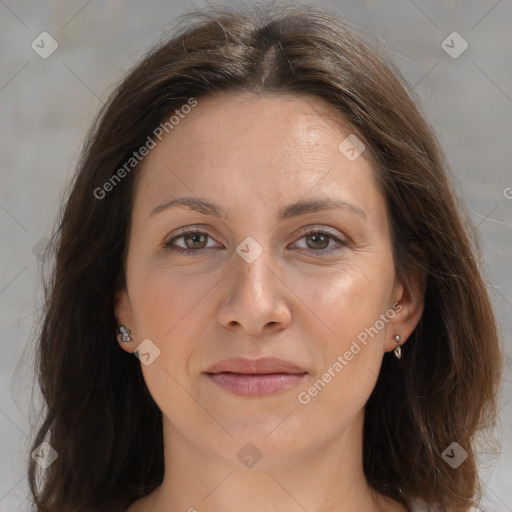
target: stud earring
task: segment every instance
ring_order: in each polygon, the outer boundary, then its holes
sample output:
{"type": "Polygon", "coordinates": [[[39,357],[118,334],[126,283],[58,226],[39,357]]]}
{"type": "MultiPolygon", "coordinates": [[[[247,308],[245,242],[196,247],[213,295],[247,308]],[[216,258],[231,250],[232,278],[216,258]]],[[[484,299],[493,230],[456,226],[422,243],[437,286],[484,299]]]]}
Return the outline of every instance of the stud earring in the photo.
{"type": "Polygon", "coordinates": [[[129,342],[131,341],[131,337],[129,336],[130,332],[130,330],[124,326],[122,324],[119,328],[118,334],[121,335],[121,341],[125,342],[129,342]]]}
{"type": "Polygon", "coordinates": [[[397,342],[397,346],[394,350],[394,355],[398,358],[396,359],[401,359],[401,348],[400,344],[401,338],[399,335],[395,335],[395,341],[397,342]]]}

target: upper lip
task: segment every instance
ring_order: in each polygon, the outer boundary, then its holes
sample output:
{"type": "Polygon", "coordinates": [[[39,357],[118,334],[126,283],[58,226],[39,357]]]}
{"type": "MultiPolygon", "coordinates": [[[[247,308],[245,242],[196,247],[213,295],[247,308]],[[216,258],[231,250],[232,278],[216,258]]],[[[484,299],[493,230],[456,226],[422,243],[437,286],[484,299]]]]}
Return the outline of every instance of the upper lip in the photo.
{"type": "Polygon", "coordinates": [[[237,357],[220,361],[207,368],[206,373],[218,373],[227,372],[249,374],[269,374],[278,373],[299,374],[306,373],[306,370],[288,361],[274,357],[265,357],[257,359],[253,359],[242,357],[237,357]]]}

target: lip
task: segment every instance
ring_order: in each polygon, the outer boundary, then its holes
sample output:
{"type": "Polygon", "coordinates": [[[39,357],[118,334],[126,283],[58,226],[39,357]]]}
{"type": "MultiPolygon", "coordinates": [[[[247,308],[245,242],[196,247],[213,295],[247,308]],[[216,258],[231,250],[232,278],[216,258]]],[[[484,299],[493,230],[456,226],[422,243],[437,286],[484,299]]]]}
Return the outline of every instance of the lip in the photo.
{"type": "Polygon", "coordinates": [[[278,373],[295,374],[306,373],[306,370],[286,360],[274,357],[265,357],[257,359],[253,359],[242,357],[237,357],[220,361],[208,368],[204,373],[219,373],[226,372],[248,374],[273,374],[278,373]]]}
{"type": "Polygon", "coordinates": [[[304,369],[288,361],[279,358],[269,357],[254,359],[240,357],[224,360],[214,364],[204,372],[212,381],[224,389],[236,395],[249,396],[259,396],[275,394],[295,387],[304,378],[307,373],[304,369]]]}

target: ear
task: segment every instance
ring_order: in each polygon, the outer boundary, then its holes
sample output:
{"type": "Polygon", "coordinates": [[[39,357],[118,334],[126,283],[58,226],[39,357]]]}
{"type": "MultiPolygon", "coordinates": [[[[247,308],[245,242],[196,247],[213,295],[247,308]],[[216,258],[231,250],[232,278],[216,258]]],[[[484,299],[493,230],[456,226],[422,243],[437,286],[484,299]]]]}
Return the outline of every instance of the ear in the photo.
{"type": "Polygon", "coordinates": [[[122,289],[115,293],[114,298],[114,312],[117,322],[117,330],[120,326],[124,326],[129,329],[130,333],[131,341],[127,342],[121,340],[121,334],[116,335],[119,346],[124,350],[130,353],[133,353],[137,346],[136,339],[136,334],[134,330],[134,319],[130,300],[126,289],[122,289]]]}
{"type": "Polygon", "coordinates": [[[391,323],[389,333],[385,341],[385,351],[388,352],[395,349],[397,346],[395,339],[395,335],[399,335],[401,339],[400,345],[406,342],[416,327],[423,313],[424,307],[424,297],[426,282],[426,276],[424,272],[416,268],[415,271],[409,272],[405,279],[396,282],[393,304],[399,303],[393,308],[396,313],[391,323]]]}

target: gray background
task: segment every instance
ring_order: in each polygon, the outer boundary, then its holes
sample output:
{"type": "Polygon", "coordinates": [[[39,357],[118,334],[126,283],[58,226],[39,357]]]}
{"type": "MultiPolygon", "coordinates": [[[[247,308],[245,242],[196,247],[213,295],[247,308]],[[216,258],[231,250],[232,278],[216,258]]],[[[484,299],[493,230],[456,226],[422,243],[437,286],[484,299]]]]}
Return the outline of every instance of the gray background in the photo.
{"type": "MultiPolygon", "coordinates": [[[[30,366],[33,355],[33,330],[42,294],[41,265],[36,255],[51,232],[63,190],[73,172],[84,135],[97,110],[126,70],[153,44],[184,10],[205,3],[169,1],[29,1],[0,0],[0,81],[1,157],[0,222],[1,230],[0,301],[1,305],[0,414],[0,511],[28,510],[26,467],[32,411],[29,402],[33,391],[36,405],[38,400],[30,366]],[[45,30],[58,41],[58,50],[45,60],[31,48],[31,42],[45,30]]],[[[353,24],[388,47],[394,62],[410,82],[426,116],[438,133],[453,170],[458,190],[468,206],[482,241],[489,287],[500,323],[504,344],[506,370],[500,401],[500,446],[494,457],[489,447],[482,447],[480,454],[485,498],[479,506],[484,511],[512,511],[512,359],[511,332],[512,323],[511,230],[512,198],[511,145],[512,93],[512,0],[426,2],[417,0],[369,1],[339,1],[333,3],[353,24]],[[444,51],[440,43],[455,30],[470,44],[467,50],[455,60],[444,51]]]]}

